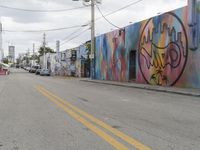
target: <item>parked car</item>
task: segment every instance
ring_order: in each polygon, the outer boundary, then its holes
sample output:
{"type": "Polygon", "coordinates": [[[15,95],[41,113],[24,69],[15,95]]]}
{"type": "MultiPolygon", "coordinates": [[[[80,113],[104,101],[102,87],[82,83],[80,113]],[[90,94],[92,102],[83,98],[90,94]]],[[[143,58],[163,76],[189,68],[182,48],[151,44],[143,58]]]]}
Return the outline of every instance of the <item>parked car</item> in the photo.
{"type": "Polygon", "coordinates": [[[30,70],[28,71],[31,73],[36,73],[36,70],[40,68],[40,66],[32,66],[30,70]]]}
{"type": "Polygon", "coordinates": [[[27,70],[25,68],[27,67],[23,66],[22,65],[22,69],[27,70]]]}
{"type": "Polygon", "coordinates": [[[50,76],[50,71],[47,69],[41,69],[40,74],[42,76],[50,76]]]}
{"type": "Polygon", "coordinates": [[[32,68],[28,67],[23,68],[27,71],[28,71],[32,68]]]}
{"type": "Polygon", "coordinates": [[[36,68],[32,67],[31,68],[29,71],[31,73],[35,73],[36,72],[36,68]]]}
{"type": "Polygon", "coordinates": [[[37,69],[35,73],[37,75],[39,75],[41,71],[41,69],[37,69]]]}
{"type": "Polygon", "coordinates": [[[16,68],[20,68],[20,65],[18,64],[16,64],[16,68]]]}

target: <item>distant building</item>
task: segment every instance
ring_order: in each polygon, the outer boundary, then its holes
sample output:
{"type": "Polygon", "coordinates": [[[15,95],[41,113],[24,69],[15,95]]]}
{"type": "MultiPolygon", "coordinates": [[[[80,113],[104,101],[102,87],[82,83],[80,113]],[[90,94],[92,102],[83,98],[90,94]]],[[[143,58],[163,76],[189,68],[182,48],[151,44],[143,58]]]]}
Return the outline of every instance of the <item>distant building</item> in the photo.
{"type": "Polygon", "coordinates": [[[9,50],[8,54],[10,61],[14,63],[15,61],[15,46],[9,46],[9,50]]]}

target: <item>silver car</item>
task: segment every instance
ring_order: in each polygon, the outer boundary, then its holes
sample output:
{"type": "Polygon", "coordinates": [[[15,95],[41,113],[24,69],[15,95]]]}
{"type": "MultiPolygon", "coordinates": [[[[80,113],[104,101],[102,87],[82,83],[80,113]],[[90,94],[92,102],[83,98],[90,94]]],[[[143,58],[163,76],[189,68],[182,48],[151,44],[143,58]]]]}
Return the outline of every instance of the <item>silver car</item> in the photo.
{"type": "Polygon", "coordinates": [[[41,69],[40,74],[42,76],[50,76],[50,72],[49,69],[41,69]]]}

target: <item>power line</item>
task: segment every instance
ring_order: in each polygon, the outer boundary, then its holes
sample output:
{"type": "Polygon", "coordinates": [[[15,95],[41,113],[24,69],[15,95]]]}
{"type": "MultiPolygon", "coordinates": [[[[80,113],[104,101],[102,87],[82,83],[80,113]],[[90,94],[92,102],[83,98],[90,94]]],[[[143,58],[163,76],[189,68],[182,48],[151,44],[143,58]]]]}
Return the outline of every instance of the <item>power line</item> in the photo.
{"type": "MultiPolygon", "coordinates": [[[[120,8],[109,13],[104,15],[104,17],[106,17],[116,13],[131,6],[136,4],[144,0],[138,0],[133,2],[132,2],[120,8]]],[[[96,21],[102,18],[103,17],[99,17],[95,19],[96,21]]]]}
{"type": "MultiPolygon", "coordinates": [[[[105,19],[110,23],[112,23],[108,20],[107,20],[108,19],[104,17],[109,16],[122,10],[127,8],[140,2],[144,0],[137,0],[139,1],[135,1],[128,4],[120,8],[109,13],[104,15],[102,13],[102,17],[101,17],[95,19],[96,21],[102,18],[103,17],[105,19]]],[[[72,40],[81,35],[89,29],[89,28],[85,30],[76,36],[62,43],[60,46],[62,46],[68,42],[72,40]]],[[[113,24],[111,25],[113,25],[118,28],[120,27],[118,27],[113,24]]],[[[100,8],[99,11],[101,12],[100,8]]]]}
{"type": "MultiPolygon", "coordinates": [[[[87,25],[78,26],[79,25],[75,26],[59,28],[50,29],[42,30],[23,30],[19,31],[15,30],[3,30],[1,31],[8,32],[45,32],[54,31],[70,29],[73,28],[84,27],[87,25]]],[[[103,17],[105,19],[110,23],[112,23],[105,17],[108,16],[109,16],[118,12],[129,7],[142,1],[144,0],[139,0],[134,2],[133,2],[126,5],[122,7],[107,14],[103,15],[103,14],[100,9],[98,10],[101,12],[102,16],[102,17],[96,18],[95,20],[98,20],[102,18],[103,17]]],[[[50,12],[62,11],[66,11],[74,9],[84,8],[85,7],[80,7],[68,9],[58,10],[32,10],[22,9],[14,8],[6,6],[4,7],[8,7],[10,9],[14,9],[26,11],[32,11],[45,12],[52,11],[50,12]]],[[[76,38],[81,35],[87,31],[88,31],[89,28],[88,28],[79,34],[62,43],[61,46],[70,41],[76,38]]],[[[70,37],[70,36],[78,32],[80,28],[79,29],[75,31],[75,33],[74,32],[70,35],[64,39],[64,40],[70,37]]],[[[113,25],[118,28],[120,27],[118,27],[113,24],[111,25],[113,25]]],[[[0,5],[1,8],[3,6],[1,5],[0,5]]]]}
{"type": "Polygon", "coordinates": [[[115,27],[119,29],[121,29],[121,28],[117,26],[110,21],[104,16],[102,12],[98,6],[97,4],[96,6],[97,8],[102,17],[110,24],[115,27]]]}
{"type": "Polygon", "coordinates": [[[62,39],[61,42],[66,40],[73,36],[75,34],[79,32],[82,28],[81,26],[80,28],[79,28],[76,30],[72,32],[62,39]]]}
{"type": "Polygon", "coordinates": [[[37,30],[8,30],[4,29],[1,31],[8,32],[46,32],[57,31],[70,29],[74,28],[78,28],[81,27],[81,28],[86,26],[88,25],[77,25],[68,27],[56,28],[51,29],[37,30]]]}
{"type": "Polygon", "coordinates": [[[17,8],[8,6],[0,5],[1,8],[3,8],[15,10],[19,11],[34,12],[38,13],[53,12],[64,12],[74,10],[81,9],[86,7],[88,6],[83,6],[71,8],[65,9],[51,10],[35,10],[31,9],[33,10],[29,9],[17,8]]]}
{"type": "Polygon", "coordinates": [[[72,40],[78,37],[90,29],[91,28],[88,28],[82,31],[82,32],[75,36],[66,41],[59,45],[62,46],[72,40]]]}
{"type": "MultiPolygon", "coordinates": [[[[64,45],[66,43],[64,42],[69,42],[71,40],[75,38],[73,37],[72,37],[74,35],[79,32],[82,28],[81,26],[80,28],[79,28],[76,30],[69,34],[61,40],[61,42],[60,46],[64,45]],[[71,37],[73,38],[71,39],[70,40],[71,37]]],[[[87,28],[86,31],[88,30],[87,28]]],[[[77,37],[79,36],[78,34],[77,37]]],[[[81,34],[81,33],[80,32],[80,34],[81,34]]]]}
{"type": "Polygon", "coordinates": [[[90,29],[91,28],[88,28],[86,29],[77,35],[62,43],[60,46],[62,46],[72,40],[78,37],[90,29]]]}
{"type": "Polygon", "coordinates": [[[64,46],[64,42],[67,40],[68,40],[74,35],[79,32],[82,28],[83,27],[90,25],[86,23],[86,25],[79,28],[72,32],[62,39],[61,40],[61,45],[60,45],[61,47],[63,43],[64,46]]]}
{"type": "Polygon", "coordinates": [[[66,43],[64,43],[67,39],[68,41],[69,39],[70,38],[75,34],[79,32],[82,28],[81,26],[80,28],[79,28],[76,30],[72,32],[62,39],[61,38],[61,42],[60,46],[64,45],[66,43]],[[62,43],[62,42],[63,42],[63,43],[62,43]]]}
{"type": "MultiPolygon", "coordinates": [[[[4,29],[1,31],[8,32],[46,32],[55,31],[64,30],[68,29],[82,27],[80,26],[73,26],[71,27],[56,28],[54,29],[38,30],[20,30],[22,31],[18,30],[19,31],[15,30],[8,30],[4,29]]],[[[118,12],[133,5],[138,3],[144,0],[139,0],[128,4],[123,7],[120,8],[109,13],[104,15],[101,17],[95,19],[96,21],[102,18],[102,17],[107,20],[107,21],[111,23],[107,18],[104,18],[118,12]]],[[[70,9],[64,9],[62,10],[29,10],[32,11],[40,11],[42,12],[45,11],[43,12],[48,11],[66,11],[70,9]]],[[[5,7],[7,7],[11,9],[15,9],[15,8],[6,6],[5,7]]],[[[81,7],[76,7],[76,9],[85,7],[83,6],[81,7]]],[[[28,9],[21,9],[25,11],[28,9]]],[[[4,6],[1,5],[0,6],[0,7],[4,7],[4,6]]],[[[84,26],[86,25],[81,25],[84,26]]],[[[17,7],[16,10],[17,9],[18,9],[17,7]]],[[[117,28],[119,28],[118,26],[117,28]]]]}

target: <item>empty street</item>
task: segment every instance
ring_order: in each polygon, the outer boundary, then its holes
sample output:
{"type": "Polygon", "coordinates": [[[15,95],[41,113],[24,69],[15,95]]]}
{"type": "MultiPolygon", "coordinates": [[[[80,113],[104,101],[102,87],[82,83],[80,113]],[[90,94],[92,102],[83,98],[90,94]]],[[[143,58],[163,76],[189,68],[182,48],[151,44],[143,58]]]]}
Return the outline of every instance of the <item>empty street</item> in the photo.
{"type": "Polygon", "coordinates": [[[159,150],[169,150],[173,149],[180,150],[200,150],[200,101],[198,97],[187,96],[130,88],[94,83],[84,82],[77,78],[68,77],[64,78],[56,77],[46,77],[30,74],[20,69],[12,69],[10,76],[0,76],[0,150],[79,150],[112,150],[116,149],[120,150],[131,149],[148,150],[152,149],[159,150]]]}

